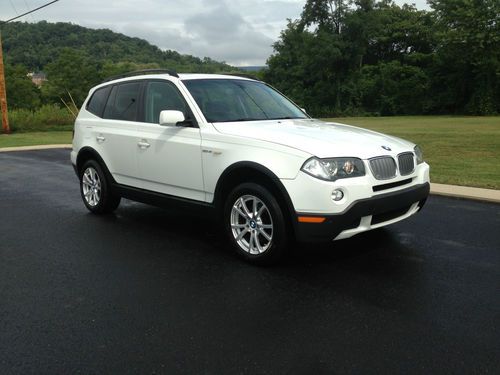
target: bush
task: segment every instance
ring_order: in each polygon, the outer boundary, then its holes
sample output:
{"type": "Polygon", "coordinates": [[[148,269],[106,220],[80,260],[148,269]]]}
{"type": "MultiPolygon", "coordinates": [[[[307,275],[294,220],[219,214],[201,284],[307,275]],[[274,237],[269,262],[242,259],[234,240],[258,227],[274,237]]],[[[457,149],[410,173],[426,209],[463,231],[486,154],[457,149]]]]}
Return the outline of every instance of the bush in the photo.
{"type": "Polygon", "coordinates": [[[34,111],[26,109],[16,109],[9,111],[9,123],[12,132],[47,131],[54,130],[62,130],[71,129],[74,122],[74,117],[66,108],[62,108],[57,105],[54,104],[50,105],[45,105],[39,108],[34,111]]]}

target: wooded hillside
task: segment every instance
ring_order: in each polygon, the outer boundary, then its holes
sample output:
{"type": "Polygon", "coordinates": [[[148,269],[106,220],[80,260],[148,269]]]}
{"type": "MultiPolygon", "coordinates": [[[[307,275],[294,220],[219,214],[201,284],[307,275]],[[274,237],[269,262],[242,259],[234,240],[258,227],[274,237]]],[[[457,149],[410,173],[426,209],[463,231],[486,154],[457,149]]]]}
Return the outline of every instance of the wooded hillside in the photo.
{"type": "Polygon", "coordinates": [[[19,64],[33,70],[42,70],[46,65],[55,61],[64,50],[68,48],[77,50],[90,58],[103,64],[110,63],[116,64],[129,62],[136,64],[155,64],[180,71],[200,71],[207,72],[227,70],[229,66],[206,57],[202,59],[188,55],[182,55],[175,51],[168,50],[164,51],[142,39],[130,37],[107,29],[91,29],[68,23],[49,23],[45,21],[35,23],[15,22],[6,24],[2,28],[2,38],[6,62],[12,65],[19,64]]]}
{"type": "Polygon", "coordinates": [[[144,40],[130,37],[104,29],[95,30],[68,23],[50,23],[43,21],[36,23],[15,22],[2,26],[2,38],[6,68],[6,81],[8,93],[8,104],[11,109],[21,108],[34,109],[43,104],[61,103],[61,98],[68,102],[70,93],[78,106],[82,103],[90,88],[107,77],[125,72],[141,69],[164,68],[173,69],[179,72],[198,72],[203,73],[226,72],[236,70],[227,64],[215,61],[207,57],[201,58],[188,55],[183,55],[171,50],[164,51],[144,40]],[[30,71],[45,71],[48,81],[39,89],[34,86],[26,75],[30,71]]]}

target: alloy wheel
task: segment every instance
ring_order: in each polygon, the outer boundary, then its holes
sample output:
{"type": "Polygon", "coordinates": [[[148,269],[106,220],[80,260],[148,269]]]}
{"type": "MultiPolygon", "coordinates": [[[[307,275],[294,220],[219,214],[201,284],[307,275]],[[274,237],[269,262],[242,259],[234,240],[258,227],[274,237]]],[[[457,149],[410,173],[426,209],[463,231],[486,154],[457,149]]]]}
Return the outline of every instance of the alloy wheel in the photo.
{"type": "Polygon", "coordinates": [[[250,254],[257,255],[262,253],[269,249],[272,243],[273,237],[273,221],[269,209],[262,200],[255,196],[251,195],[243,195],[236,200],[232,207],[230,219],[231,228],[234,239],[241,249],[250,254]]]}
{"type": "Polygon", "coordinates": [[[101,183],[100,178],[96,170],[92,167],[85,168],[82,178],[82,189],[83,195],[85,200],[89,206],[94,207],[98,205],[100,201],[101,197],[101,183]]]}

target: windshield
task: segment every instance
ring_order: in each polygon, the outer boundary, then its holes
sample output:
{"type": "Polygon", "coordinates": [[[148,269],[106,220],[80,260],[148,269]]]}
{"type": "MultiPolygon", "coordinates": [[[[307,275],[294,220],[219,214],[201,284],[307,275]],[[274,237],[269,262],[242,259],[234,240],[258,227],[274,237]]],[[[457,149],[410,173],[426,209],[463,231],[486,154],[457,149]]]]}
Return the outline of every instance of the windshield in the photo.
{"type": "Polygon", "coordinates": [[[188,89],[202,111],[205,117],[208,122],[252,121],[257,120],[289,119],[308,118],[298,107],[273,89],[261,82],[231,79],[196,79],[194,80],[183,80],[184,84],[188,89]]]}

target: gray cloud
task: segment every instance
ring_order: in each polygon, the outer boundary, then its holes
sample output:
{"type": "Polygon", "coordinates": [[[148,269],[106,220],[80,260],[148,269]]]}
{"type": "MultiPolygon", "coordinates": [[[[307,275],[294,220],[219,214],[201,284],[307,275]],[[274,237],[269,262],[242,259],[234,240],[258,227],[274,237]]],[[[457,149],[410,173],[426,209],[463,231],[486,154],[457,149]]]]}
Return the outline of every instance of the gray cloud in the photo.
{"type": "Polygon", "coordinates": [[[186,19],[185,24],[185,28],[192,39],[192,47],[204,56],[210,56],[219,60],[225,60],[229,62],[237,61],[242,65],[262,64],[264,59],[271,53],[271,47],[273,40],[254,27],[251,23],[247,21],[239,14],[227,7],[223,2],[222,4],[206,12],[198,14],[186,19]]]}
{"type": "MultiPolygon", "coordinates": [[[[163,49],[170,49],[200,57],[209,57],[235,65],[262,65],[272,52],[272,44],[279,36],[280,31],[286,26],[286,19],[299,17],[306,0],[145,0],[137,1],[127,0],[60,0],[60,1],[22,20],[31,22],[40,20],[70,22],[93,28],[107,28],[130,36],[143,38],[163,49]]],[[[6,19],[26,11],[26,5],[32,9],[43,4],[47,0],[11,0],[16,9],[16,13],[9,1],[0,1],[0,18],[6,19]]],[[[396,3],[415,3],[418,8],[426,8],[425,0],[397,0],[396,3]]]]}

